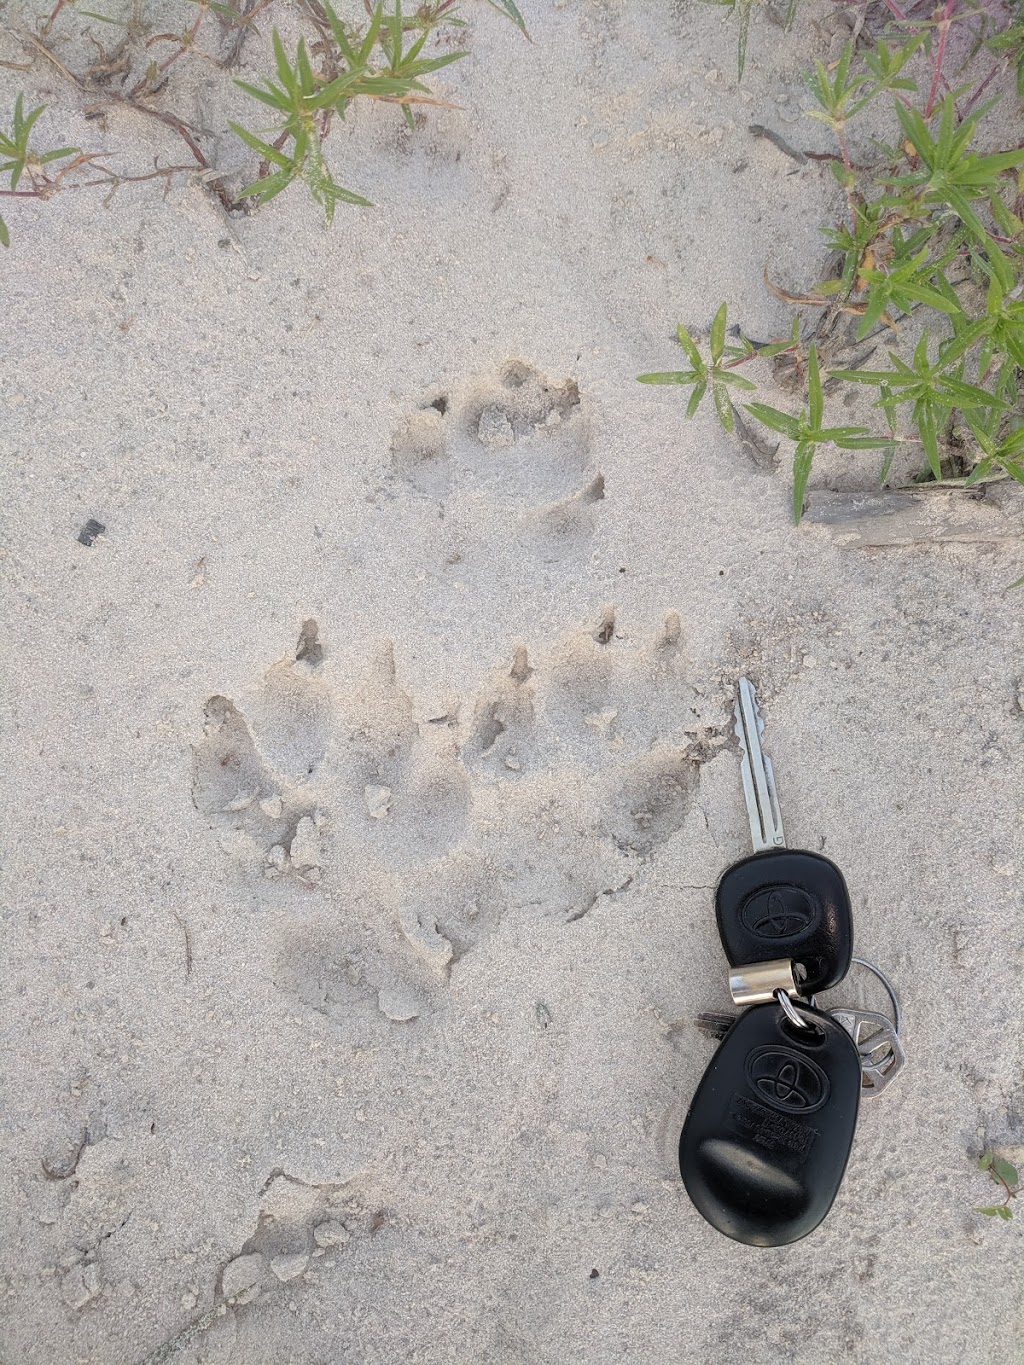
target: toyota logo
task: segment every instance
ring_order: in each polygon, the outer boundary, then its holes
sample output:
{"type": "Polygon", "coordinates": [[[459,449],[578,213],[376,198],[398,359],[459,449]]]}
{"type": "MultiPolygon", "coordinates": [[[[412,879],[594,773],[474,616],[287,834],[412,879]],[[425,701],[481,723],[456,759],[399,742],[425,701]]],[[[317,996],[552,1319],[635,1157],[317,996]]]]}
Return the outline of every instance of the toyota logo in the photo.
{"type": "Polygon", "coordinates": [[[747,1076],[751,1086],[759,1098],[776,1109],[793,1113],[810,1113],[820,1108],[828,1097],[830,1087],[826,1074],[815,1062],[793,1050],[775,1047],[756,1050],[747,1060],[747,1076]]]}
{"type": "Polygon", "coordinates": [[[819,918],[819,909],[814,899],[801,888],[792,886],[779,886],[760,890],[745,903],[741,912],[741,919],[748,931],[763,939],[776,940],[792,937],[808,930],[819,918]]]}

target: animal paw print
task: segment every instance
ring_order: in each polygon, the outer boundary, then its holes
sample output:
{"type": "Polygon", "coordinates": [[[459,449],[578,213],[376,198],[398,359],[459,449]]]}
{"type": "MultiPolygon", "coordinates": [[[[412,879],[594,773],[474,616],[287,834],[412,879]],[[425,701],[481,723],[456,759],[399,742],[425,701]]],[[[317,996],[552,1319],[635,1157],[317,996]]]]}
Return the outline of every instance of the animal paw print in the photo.
{"type": "Polygon", "coordinates": [[[670,611],[660,632],[641,648],[619,638],[615,612],[608,607],[590,628],[576,631],[536,664],[519,644],[469,702],[449,705],[444,715],[425,714],[400,685],[390,644],[375,655],[362,688],[346,693],[333,683],[313,621],[305,624],[295,656],[272,667],[244,707],[220,695],[207,701],[205,733],[195,751],[194,801],[227,845],[271,879],[293,877],[342,900],[372,903],[375,912],[350,921],[343,939],[332,919],[290,943],[278,975],[287,990],[334,1021],[348,1019],[371,1001],[396,1022],[416,1018],[421,984],[446,980],[453,965],[510,912],[540,914],[571,922],[629,887],[649,859],[686,824],[702,764],[726,739],[697,718],[685,665],[680,617],[670,611]]]}
{"type": "Polygon", "coordinates": [[[394,473],[421,491],[446,502],[460,496],[495,499],[524,525],[556,535],[590,528],[594,505],[604,498],[604,478],[592,463],[589,425],[575,380],[552,381],[521,360],[509,360],[497,373],[467,384],[459,395],[437,394],[409,417],[393,438],[391,451],[394,473]]]}
{"type": "Polygon", "coordinates": [[[219,1297],[238,1308],[287,1284],[291,1289],[313,1281],[324,1266],[329,1268],[354,1238],[376,1230],[385,1215],[370,1213],[350,1185],[308,1181],[280,1169],[274,1171],[262,1189],[256,1230],[239,1252],[219,1272],[217,1287],[219,1297]]]}
{"type": "Polygon", "coordinates": [[[328,819],[333,843],[399,866],[433,857],[461,838],[468,804],[467,784],[451,743],[436,730],[421,732],[413,716],[411,700],[396,683],[393,647],[387,643],[372,661],[364,688],[343,698],[325,678],[316,622],[306,622],[294,658],[272,666],[243,713],[228,697],[214,696],[206,702],[204,740],[196,747],[193,796],[197,809],[228,835],[237,849],[262,849],[265,875],[272,878],[293,872],[309,885],[320,881],[328,819]]]}

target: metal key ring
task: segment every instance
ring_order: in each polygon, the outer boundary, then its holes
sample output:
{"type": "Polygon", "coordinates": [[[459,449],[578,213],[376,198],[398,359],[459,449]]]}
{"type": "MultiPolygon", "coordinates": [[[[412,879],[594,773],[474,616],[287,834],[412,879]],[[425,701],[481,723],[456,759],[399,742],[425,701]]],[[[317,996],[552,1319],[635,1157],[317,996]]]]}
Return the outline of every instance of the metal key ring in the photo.
{"type": "Polygon", "coordinates": [[[867,960],[859,957],[852,957],[852,962],[865,968],[873,974],[880,982],[884,988],[892,1005],[894,1018],[893,1022],[896,1035],[901,1035],[902,1012],[898,996],[892,983],[882,970],[867,960]]]}
{"type": "Polygon", "coordinates": [[[801,1014],[786,991],[780,988],[773,993],[777,1002],[790,1022],[803,1029],[814,1029],[819,1027],[816,1021],[811,1022],[801,1014]]]}
{"type": "MultiPolygon", "coordinates": [[[[899,999],[894,986],[890,980],[882,970],[868,960],[854,956],[850,959],[853,964],[860,965],[872,973],[880,982],[888,995],[893,1011],[893,1026],[896,1034],[900,1036],[902,1023],[902,1011],[899,999]]],[[[809,1002],[812,1008],[817,1008],[817,995],[811,997],[809,1002]]]]}

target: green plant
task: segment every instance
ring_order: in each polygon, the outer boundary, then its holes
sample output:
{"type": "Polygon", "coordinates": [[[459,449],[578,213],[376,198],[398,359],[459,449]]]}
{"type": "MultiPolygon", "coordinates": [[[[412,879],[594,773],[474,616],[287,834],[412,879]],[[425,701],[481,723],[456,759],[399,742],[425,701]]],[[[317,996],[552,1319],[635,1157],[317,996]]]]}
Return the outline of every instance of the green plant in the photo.
{"type": "Polygon", "coordinates": [[[639,376],[641,382],[693,386],[686,412],[692,418],[710,384],[720,421],[727,432],[734,429],[732,402],[726,387],[757,387],[726,372],[764,358],[806,386],[807,402],[797,418],[759,399],[743,405],[755,419],[794,443],[794,516],[799,521],[814,454],[826,442],[843,449],[885,449],[880,480],[888,479],[896,448],[921,449],[926,465],[914,481],[962,488],[1005,476],[1024,483],[1024,414],[1019,397],[1024,361],[1024,146],[993,152],[975,150],[994,100],[969,111],[993,73],[979,83],[936,98],[948,52],[943,39],[957,16],[954,0],[941,10],[939,42],[918,27],[896,44],[881,37],[862,55],[851,40],[830,69],[818,62],[806,82],[819,107],[809,112],[832,130],[839,148],[829,164],[847,199],[844,220],[821,228],[825,241],[836,253],[831,273],[807,295],[774,294],[797,307],[822,309],[815,325],[797,315],[789,339],[756,346],[737,330],[739,345],[724,349],[724,305],[712,326],[710,365],[684,327],[678,333],[691,369],[639,376]],[[848,144],[849,122],[883,94],[893,107],[900,137],[893,147],[876,144],[880,156],[870,165],[854,164],[848,144]],[[876,387],[885,430],[824,425],[824,402],[830,391],[846,385],[876,387]],[[911,102],[919,87],[912,67],[923,60],[931,63],[923,109],[911,102]],[[887,334],[889,368],[865,368],[862,363],[878,346],[887,334]],[[912,330],[913,351],[901,355],[905,331],[912,330]]]}
{"type": "Polygon", "coordinates": [[[720,420],[727,431],[734,431],[733,411],[729,392],[730,388],[754,390],[757,385],[731,371],[754,352],[749,343],[742,346],[726,346],[727,305],[722,303],[712,325],[710,336],[710,365],[706,364],[691,336],[680,323],[677,329],[677,337],[693,367],[686,371],[644,374],[638,377],[639,382],[650,384],[684,384],[693,386],[686,412],[687,417],[692,417],[710,385],[720,420]]]}
{"type": "Polygon", "coordinates": [[[272,32],[277,81],[265,79],[261,87],[235,81],[248,95],[277,111],[278,121],[271,130],[278,135],[272,144],[234,122],[230,125],[238,136],[275,168],[241,190],[239,197],[259,196],[265,201],[272,199],[296,179],[302,178],[331,223],[338,202],[368,206],[370,201],[336,184],[321,150],[334,113],[343,118],[350,102],[360,96],[401,104],[411,127],[411,102],[436,103],[422,77],[469,55],[463,50],[426,59],[421,55],[432,25],[418,23],[419,34],[406,46],[406,35],[410,26],[398,0],[394,11],[386,15],[382,0],[372,9],[368,30],[360,39],[351,33],[327,0],[321,2],[333,48],[328,47],[324,70],[314,70],[305,40],[300,38],[294,59],[289,59],[277,29],[272,32]]]}
{"type": "MultiPolygon", "coordinates": [[[[423,78],[468,55],[463,51],[427,54],[426,43],[441,25],[463,26],[456,0],[423,0],[413,12],[403,12],[401,0],[385,11],[384,0],[363,0],[368,22],[363,32],[339,17],[328,0],[297,0],[298,9],[313,33],[299,38],[293,54],[287,53],[276,29],[273,35],[274,72],[258,83],[237,82],[249,96],[275,113],[270,128],[254,130],[233,122],[234,133],[261,158],[256,178],[236,196],[203,150],[201,135],[167,105],[166,96],[179,62],[198,57],[225,71],[237,62],[247,36],[256,30],[256,19],[280,0],[187,0],[194,8],[181,31],[153,32],[142,0],[131,0],[127,17],[97,13],[69,0],[57,0],[36,33],[22,35],[29,56],[42,58],[83,94],[94,114],[115,106],[163,125],[184,142],[192,158],[192,165],[158,165],[138,175],[111,171],[103,153],[83,153],[75,149],[33,150],[27,141],[42,107],[25,116],[19,95],[11,134],[0,133],[0,171],[11,174],[11,187],[0,191],[0,197],[45,199],[62,190],[104,187],[113,191],[124,183],[198,172],[201,185],[217,196],[226,211],[238,211],[248,199],[269,200],[297,180],[304,181],[330,223],[339,202],[367,206],[369,200],[337,183],[323,149],[334,117],[343,118],[352,99],[361,97],[399,105],[412,128],[414,104],[444,104],[431,93],[423,78]],[[97,19],[124,32],[111,53],[92,38],[100,59],[80,72],[69,67],[45,41],[62,15],[97,19]],[[55,175],[43,168],[63,157],[66,162],[55,175]],[[32,188],[17,185],[23,175],[32,188]]],[[[526,34],[524,18],[514,0],[487,1],[526,34]]],[[[0,218],[0,245],[10,245],[8,225],[0,218]]]]}
{"type": "MultiPolygon", "coordinates": [[[[15,102],[11,132],[7,134],[0,132],[0,158],[5,158],[0,164],[0,173],[9,175],[9,190],[0,190],[3,197],[43,197],[48,187],[53,187],[56,182],[43,169],[46,165],[76,157],[80,149],[69,147],[63,147],[45,151],[34,150],[30,145],[32,130],[46,107],[40,105],[25,115],[23,97],[20,93],[15,102]],[[18,191],[22,176],[26,177],[32,189],[18,191]]],[[[7,248],[10,243],[9,230],[0,216],[0,244],[7,248]]]]}
{"type": "Polygon", "coordinates": [[[794,442],[793,512],[795,521],[800,520],[808,477],[812,466],[814,454],[819,445],[830,443],[844,450],[891,448],[893,441],[891,436],[873,436],[866,428],[848,425],[824,427],[824,398],[816,347],[812,342],[808,354],[808,407],[796,418],[764,403],[756,402],[745,404],[746,410],[763,424],[794,442]]]}
{"type": "Polygon", "coordinates": [[[994,1184],[998,1186],[1004,1195],[1003,1202],[995,1205],[978,1207],[975,1211],[986,1216],[999,1218],[1005,1221],[1011,1220],[1013,1216],[1011,1202],[1024,1191],[1018,1170],[1011,1162],[997,1156],[993,1151],[988,1150],[978,1160],[978,1168],[989,1175],[994,1184]]]}

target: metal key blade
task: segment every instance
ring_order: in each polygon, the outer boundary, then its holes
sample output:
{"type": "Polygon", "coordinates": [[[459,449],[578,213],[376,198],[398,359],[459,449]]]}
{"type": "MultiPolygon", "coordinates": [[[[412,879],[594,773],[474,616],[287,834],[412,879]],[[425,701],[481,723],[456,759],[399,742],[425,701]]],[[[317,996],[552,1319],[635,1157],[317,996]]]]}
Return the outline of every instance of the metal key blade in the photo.
{"type": "Polygon", "coordinates": [[[716,1011],[704,1011],[694,1015],[694,1021],[699,1031],[706,1037],[715,1042],[720,1042],[725,1036],[736,1021],[739,1015],[716,1011]]]}
{"type": "Polygon", "coordinates": [[[738,697],[735,707],[736,732],[742,752],[741,775],[754,851],[759,852],[786,846],[772,763],[763,751],[761,741],[764,724],[757,707],[755,688],[745,676],[738,681],[738,697]]]}

